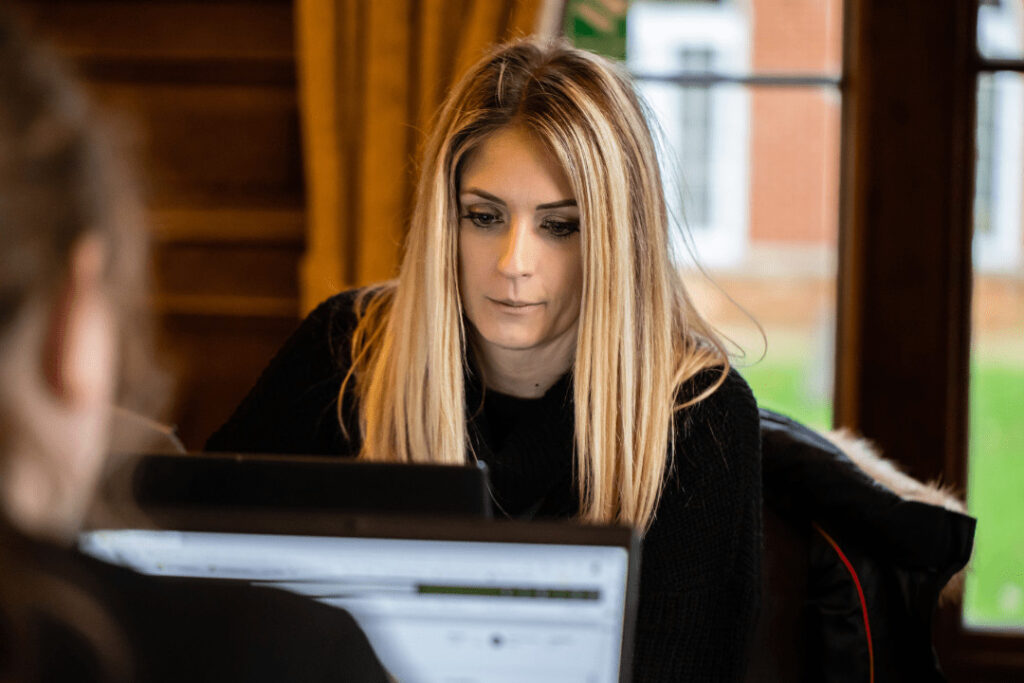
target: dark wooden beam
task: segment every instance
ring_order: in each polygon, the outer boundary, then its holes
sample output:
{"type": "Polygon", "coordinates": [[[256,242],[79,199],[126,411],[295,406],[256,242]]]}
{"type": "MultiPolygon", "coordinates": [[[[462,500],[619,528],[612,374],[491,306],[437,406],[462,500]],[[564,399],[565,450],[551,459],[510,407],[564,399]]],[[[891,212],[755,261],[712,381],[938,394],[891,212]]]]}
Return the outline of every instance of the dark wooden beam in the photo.
{"type": "Polygon", "coordinates": [[[944,478],[963,485],[969,333],[971,216],[976,55],[974,45],[976,15],[972,3],[959,0],[863,0],[847,2],[844,77],[842,213],[837,364],[836,423],[866,435],[918,479],[944,478]]]}

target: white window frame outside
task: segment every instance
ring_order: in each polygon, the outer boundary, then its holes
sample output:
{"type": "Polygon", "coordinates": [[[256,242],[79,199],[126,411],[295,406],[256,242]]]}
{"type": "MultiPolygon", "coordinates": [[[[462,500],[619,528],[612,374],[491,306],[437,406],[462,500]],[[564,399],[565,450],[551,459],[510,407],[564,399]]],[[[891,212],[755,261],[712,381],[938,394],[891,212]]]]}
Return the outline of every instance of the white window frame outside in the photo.
{"type": "MultiPolygon", "coordinates": [[[[976,232],[973,241],[973,262],[978,270],[987,272],[1014,271],[1022,265],[1022,196],[1024,192],[1024,90],[1024,77],[1015,73],[1000,72],[992,75],[993,89],[992,115],[993,119],[991,173],[990,214],[990,229],[988,233],[976,232]]],[[[1014,3],[1004,3],[1000,6],[979,6],[978,25],[979,44],[984,52],[995,54],[1019,54],[1022,47],[1020,8],[1014,3]]]]}
{"type": "MultiPolygon", "coordinates": [[[[679,178],[677,155],[682,135],[679,85],[663,82],[641,81],[638,88],[653,110],[663,134],[666,148],[660,155],[667,202],[672,219],[685,221],[699,261],[704,266],[718,268],[734,266],[742,262],[747,252],[749,235],[749,93],[745,87],[737,85],[713,86],[709,88],[711,135],[709,142],[709,168],[706,174],[709,191],[708,221],[701,225],[692,224],[685,209],[686,178],[679,178]]],[[[643,75],[672,76],[680,74],[678,57],[685,48],[709,49],[714,55],[714,73],[741,76],[749,71],[750,34],[746,15],[735,3],[717,4],[679,4],[644,2],[640,0],[630,6],[627,23],[627,66],[631,72],[643,75]]],[[[678,244],[680,254],[686,254],[684,245],[678,244]]]]}

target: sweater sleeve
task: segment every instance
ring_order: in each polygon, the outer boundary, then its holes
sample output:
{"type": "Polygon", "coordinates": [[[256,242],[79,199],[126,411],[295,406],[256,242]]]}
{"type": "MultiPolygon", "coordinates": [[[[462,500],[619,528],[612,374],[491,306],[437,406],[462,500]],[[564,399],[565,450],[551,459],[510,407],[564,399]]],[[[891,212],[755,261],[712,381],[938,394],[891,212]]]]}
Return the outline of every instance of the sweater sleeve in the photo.
{"type": "MultiPolygon", "coordinates": [[[[732,370],[721,386],[709,397],[677,414],[674,461],[655,520],[644,539],[637,627],[634,679],[645,681],[742,681],[760,596],[761,530],[761,477],[759,421],[755,400],[746,382],[732,370]]],[[[682,388],[681,395],[696,395],[717,380],[719,369],[701,373],[682,388]]]]}
{"type": "MultiPolygon", "coordinates": [[[[359,448],[354,430],[350,428],[351,439],[345,438],[338,421],[338,400],[340,388],[350,365],[349,342],[356,323],[354,307],[357,291],[347,291],[325,301],[305,319],[268,364],[255,384],[230,417],[208,440],[206,451],[322,455],[355,455],[359,448]]],[[[346,399],[345,413],[347,417],[352,411],[346,399]]]]}

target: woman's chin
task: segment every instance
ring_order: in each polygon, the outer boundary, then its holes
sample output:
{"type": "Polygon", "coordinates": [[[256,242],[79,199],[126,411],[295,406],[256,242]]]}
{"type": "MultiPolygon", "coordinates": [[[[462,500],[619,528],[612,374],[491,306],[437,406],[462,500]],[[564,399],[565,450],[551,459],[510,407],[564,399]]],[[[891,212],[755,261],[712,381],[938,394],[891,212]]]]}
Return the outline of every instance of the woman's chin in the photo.
{"type": "Polygon", "coordinates": [[[486,346],[497,351],[506,352],[523,352],[535,349],[540,345],[540,340],[535,337],[523,335],[496,335],[488,337],[484,337],[483,341],[486,346]]]}
{"type": "Polygon", "coordinates": [[[506,353],[517,353],[530,352],[547,356],[553,354],[558,356],[575,353],[575,325],[568,325],[563,329],[556,321],[519,319],[521,320],[491,319],[472,321],[477,345],[485,352],[506,353]]]}

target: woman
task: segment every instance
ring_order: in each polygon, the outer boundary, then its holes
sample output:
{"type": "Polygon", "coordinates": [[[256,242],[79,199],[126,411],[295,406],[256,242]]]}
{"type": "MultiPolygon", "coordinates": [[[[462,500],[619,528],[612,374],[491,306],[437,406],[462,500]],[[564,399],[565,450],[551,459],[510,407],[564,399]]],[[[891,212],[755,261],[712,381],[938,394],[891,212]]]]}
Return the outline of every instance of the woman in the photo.
{"type": "Polygon", "coordinates": [[[4,13],[0,11],[0,681],[176,681],[385,680],[366,638],[345,612],[275,591],[147,577],[93,560],[70,549],[102,467],[112,397],[127,389],[116,381],[127,350],[119,341],[140,340],[141,328],[127,324],[142,303],[144,254],[138,197],[109,137],[85,100],[49,58],[30,45],[4,13]],[[133,331],[118,340],[118,329],[133,331]]]}
{"type": "Polygon", "coordinates": [[[482,459],[491,469],[495,505],[509,516],[563,516],[587,522],[631,524],[642,533],[644,550],[635,658],[636,680],[737,680],[742,674],[759,586],[760,470],[757,408],[748,387],[731,368],[719,340],[691,304],[669,256],[668,222],[657,161],[643,109],[627,77],[606,60],[559,43],[522,42],[504,46],[475,65],[452,91],[427,142],[399,280],[330,299],[311,314],[272,362],[235,414],[208,442],[208,449],[359,456],[368,460],[451,462],[482,459]]]}

